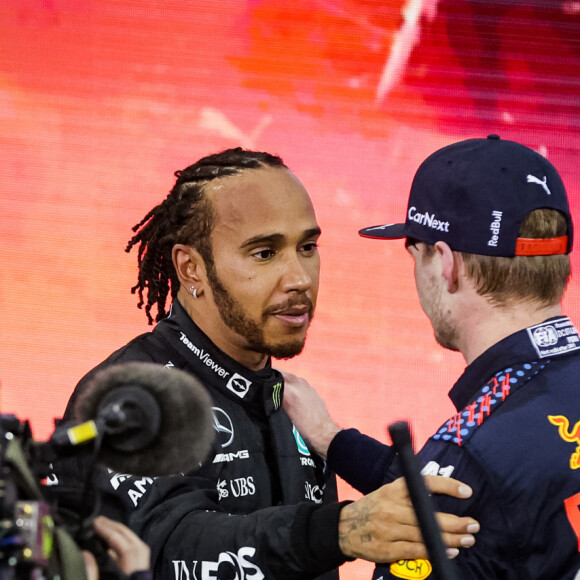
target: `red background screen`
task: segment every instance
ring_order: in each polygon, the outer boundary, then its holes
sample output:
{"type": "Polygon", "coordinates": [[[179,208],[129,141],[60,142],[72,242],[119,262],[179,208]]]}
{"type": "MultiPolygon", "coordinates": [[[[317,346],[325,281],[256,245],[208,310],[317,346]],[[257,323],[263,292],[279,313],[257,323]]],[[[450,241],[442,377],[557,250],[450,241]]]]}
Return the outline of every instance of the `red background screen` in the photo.
{"type": "MultiPolygon", "coordinates": [[[[411,421],[418,445],[454,411],[446,393],[465,365],[461,357],[437,347],[415,293],[411,262],[401,242],[372,242],[356,235],[360,227],[403,220],[411,178],[420,162],[435,149],[457,140],[495,133],[521,142],[545,154],[558,167],[569,192],[574,216],[580,204],[580,2],[573,0],[524,2],[465,0],[238,0],[234,1],[88,0],[3,0],[0,6],[0,343],[0,410],[30,420],[37,439],[47,438],[77,381],[107,355],[149,327],[129,290],[136,280],[136,255],[123,252],[133,225],[166,196],[174,182],[173,173],[207,154],[238,145],[279,154],[310,191],[323,232],[321,288],[317,311],[303,356],[278,364],[309,379],[327,401],[332,415],[343,426],[354,426],[384,441],[387,424],[403,417],[411,421]]],[[[580,295],[574,277],[565,299],[565,311],[580,323],[580,295]]],[[[346,564],[342,578],[365,577],[369,564],[346,564]]],[[[341,497],[355,497],[353,490],[342,484],[341,497]]],[[[573,254],[573,272],[578,270],[578,258],[573,254]]]]}

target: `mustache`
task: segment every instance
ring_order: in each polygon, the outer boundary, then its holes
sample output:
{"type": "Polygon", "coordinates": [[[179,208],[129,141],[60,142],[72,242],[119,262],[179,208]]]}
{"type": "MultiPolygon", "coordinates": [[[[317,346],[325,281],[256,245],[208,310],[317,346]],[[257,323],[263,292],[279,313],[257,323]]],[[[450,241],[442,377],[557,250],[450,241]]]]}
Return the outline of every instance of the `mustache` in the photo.
{"type": "Polygon", "coordinates": [[[304,295],[300,295],[298,296],[290,297],[289,299],[282,303],[270,306],[263,313],[264,320],[267,316],[286,311],[297,306],[307,306],[309,318],[312,319],[314,311],[314,307],[312,302],[308,296],[304,295]]]}

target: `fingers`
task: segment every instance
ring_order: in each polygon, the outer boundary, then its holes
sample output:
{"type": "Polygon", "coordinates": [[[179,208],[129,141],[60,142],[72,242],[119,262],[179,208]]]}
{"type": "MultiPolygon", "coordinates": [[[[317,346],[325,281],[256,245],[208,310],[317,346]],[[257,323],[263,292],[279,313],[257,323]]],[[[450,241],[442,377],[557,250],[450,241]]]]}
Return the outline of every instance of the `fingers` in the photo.
{"type": "Polygon", "coordinates": [[[97,534],[107,543],[109,556],[125,574],[130,574],[136,571],[144,570],[148,570],[150,566],[150,549],[139,537],[126,526],[103,516],[98,516],[94,521],[93,526],[97,534]]]}
{"type": "MultiPolygon", "coordinates": [[[[468,517],[460,517],[449,514],[437,514],[437,519],[442,532],[444,541],[448,547],[469,547],[475,543],[475,539],[472,534],[479,532],[480,528],[479,524],[475,519],[468,517]]],[[[427,486],[433,493],[443,494],[459,498],[466,498],[471,497],[473,491],[470,487],[459,481],[452,478],[441,477],[437,476],[429,476],[424,478],[427,486]]]]}
{"type": "Polygon", "coordinates": [[[432,493],[443,494],[464,499],[472,496],[473,490],[465,484],[452,478],[439,476],[426,476],[424,479],[427,487],[432,493]]]}
{"type": "Polygon", "coordinates": [[[99,580],[99,575],[98,566],[96,560],[94,556],[91,552],[85,550],[81,552],[85,562],[85,567],[87,580],[99,580]]]}
{"type": "Polygon", "coordinates": [[[336,434],[341,430],[330,417],[325,402],[311,385],[304,379],[283,371],[285,384],[284,388],[283,407],[286,412],[311,450],[315,451],[321,458],[326,458],[330,443],[336,434]]]}
{"type": "MultiPolygon", "coordinates": [[[[344,554],[349,557],[357,557],[376,562],[389,562],[408,559],[427,558],[427,553],[422,541],[421,532],[410,500],[405,482],[402,478],[384,486],[374,492],[343,508],[339,522],[339,545],[344,554]]],[[[437,514],[443,540],[448,549],[448,556],[453,557],[458,554],[458,549],[471,546],[476,542],[473,534],[480,530],[478,522],[471,517],[461,517],[451,514],[437,514]]],[[[430,489],[440,490],[456,497],[464,497],[471,494],[470,488],[455,480],[443,482],[444,478],[436,477],[429,482],[430,489]]]]}

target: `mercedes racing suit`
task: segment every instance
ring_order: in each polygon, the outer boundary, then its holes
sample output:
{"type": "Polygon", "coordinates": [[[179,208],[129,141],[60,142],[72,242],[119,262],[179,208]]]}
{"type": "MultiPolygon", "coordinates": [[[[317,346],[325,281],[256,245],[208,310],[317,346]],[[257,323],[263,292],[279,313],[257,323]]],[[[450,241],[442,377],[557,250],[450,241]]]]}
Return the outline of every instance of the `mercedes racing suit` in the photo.
{"type": "MultiPolygon", "coordinates": [[[[475,546],[462,551],[454,561],[460,579],[551,580],[576,580],[580,578],[580,343],[577,331],[567,317],[559,317],[515,333],[490,348],[468,366],[449,394],[458,412],[442,425],[418,454],[425,474],[452,476],[470,485],[475,493],[466,501],[440,496],[436,501],[439,511],[472,516],[482,524],[475,546]]],[[[328,460],[330,468],[364,494],[402,475],[397,460],[391,448],[352,430],[345,430],[336,435],[329,449],[328,460]]],[[[422,560],[376,566],[373,579],[402,578],[432,578],[430,562],[422,560]]]]}
{"type": "Polygon", "coordinates": [[[105,494],[104,513],[125,521],[151,546],[155,579],[204,580],[227,578],[245,580],[276,579],[339,578],[336,568],[346,560],[338,548],[338,520],[342,504],[337,503],[335,479],[321,459],[311,453],[282,408],[283,382],[281,374],[269,365],[261,371],[253,372],[236,362],[215,346],[192,321],[179,302],[175,300],[170,316],[160,322],[152,332],[140,336],[113,354],[81,380],[69,402],[65,418],[70,418],[75,400],[86,388],[95,372],[110,365],[131,361],[155,362],[165,366],[169,373],[174,366],[195,375],[207,388],[213,400],[214,424],[217,432],[212,451],[199,470],[184,476],[145,478],[103,471],[98,485],[105,494]]]}

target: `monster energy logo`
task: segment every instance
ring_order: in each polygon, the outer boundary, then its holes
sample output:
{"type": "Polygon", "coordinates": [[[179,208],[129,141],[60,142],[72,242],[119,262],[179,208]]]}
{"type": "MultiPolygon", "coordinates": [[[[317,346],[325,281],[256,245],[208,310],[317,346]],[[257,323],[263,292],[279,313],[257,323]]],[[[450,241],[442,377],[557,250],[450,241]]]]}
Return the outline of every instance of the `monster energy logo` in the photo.
{"type": "Polygon", "coordinates": [[[282,382],[277,382],[273,387],[273,392],[272,399],[274,404],[274,408],[277,409],[279,408],[281,404],[282,382]]]}

